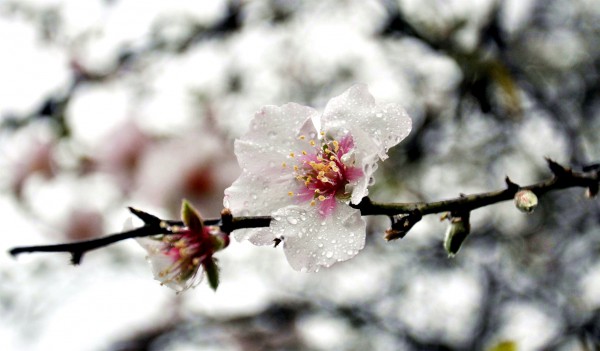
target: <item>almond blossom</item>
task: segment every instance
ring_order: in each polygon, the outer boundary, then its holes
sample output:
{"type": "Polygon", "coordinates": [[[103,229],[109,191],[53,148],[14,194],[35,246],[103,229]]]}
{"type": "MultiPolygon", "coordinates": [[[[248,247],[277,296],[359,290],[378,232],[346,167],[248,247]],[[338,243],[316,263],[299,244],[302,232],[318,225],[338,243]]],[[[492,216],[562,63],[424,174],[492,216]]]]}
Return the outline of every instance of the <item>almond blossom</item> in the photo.
{"type": "Polygon", "coordinates": [[[148,251],[148,259],[151,264],[155,279],[161,282],[161,284],[180,292],[196,286],[202,281],[204,271],[207,275],[210,285],[215,291],[219,282],[217,265],[213,254],[227,247],[229,243],[229,236],[219,231],[219,227],[213,226],[204,226],[198,212],[185,200],[182,206],[182,218],[185,226],[179,228],[173,227],[174,234],[160,235],[147,238],[136,238],[137,242],[148,251]]]}
{"type": "Polygon", "coordinates": [[[224,204],[236,216],[271,215],[273,219],[269,228],[253,228],[233,232],[237,240],[247,240],[256,245],[269,245],[282,240],[287,260],[294,269],[306,272],[316,272],[321,266],[328,267],[336,262],[351,259],[365,246],[366,224],[359,211],[349,205],[359,203],[368,193],[378,161],[386,159],[388,149],[403,140],[411,130],[411,119],[400,105],[394,103],[377,105],[365,85],[359,84],[353,86],[341,95],[330,100],[322,114],[311,108],[292,103],[281,106],[265,106],[256,113],[246,134],[235,142],[235,153],[243,170],[241,175],[225,192],[224,204]]]}

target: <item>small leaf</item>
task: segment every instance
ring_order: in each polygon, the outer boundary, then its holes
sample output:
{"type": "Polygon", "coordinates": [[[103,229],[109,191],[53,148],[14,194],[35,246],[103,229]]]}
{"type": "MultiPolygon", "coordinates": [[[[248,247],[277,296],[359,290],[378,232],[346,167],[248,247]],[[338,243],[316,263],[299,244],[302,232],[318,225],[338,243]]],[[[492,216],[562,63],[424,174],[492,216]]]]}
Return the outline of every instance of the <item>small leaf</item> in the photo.
{"type": "Polygon", "coordinates": [[[184,223],[191,231],[197,233],[202,232],[203,228],[203,223],[198,211],[186,200],[184,199],[182,202],[181,216],[184,223]]]}
{"type": "Polygon", "coordinates": [[[488,351],[515,351],[517,350],[517,346],[516,342],[509,340],[504,340],[493,346],[488,349],[488,351]]]}
{"type": "Polygon", "coordinates": [[[219,268],[217,264],[217,260],[213,258],[212,258],[205,260],[203,263],[204,269],[206,273],[210,287],[215,291],[216,291],[219,284],[219,268]]]}

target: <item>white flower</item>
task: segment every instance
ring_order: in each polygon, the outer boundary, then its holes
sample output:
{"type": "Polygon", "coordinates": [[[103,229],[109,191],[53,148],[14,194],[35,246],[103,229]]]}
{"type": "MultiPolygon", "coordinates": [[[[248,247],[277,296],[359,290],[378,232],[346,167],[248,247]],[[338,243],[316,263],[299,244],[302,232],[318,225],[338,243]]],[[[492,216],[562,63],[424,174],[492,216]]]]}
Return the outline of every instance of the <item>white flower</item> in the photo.
{"type": "Polygon", "coordinates": [[[328,267],[336,262],[350,259],[364,247],[366,224],[359,211],[349,206],[350,202],[357,205],[366,194],[379,160],[387,158],[387,150],[405,138],[411,130],[411,119],[399,104],[377,105],[365,85],[355,85],[341,95],[330,100],[322,115],[312,108],[292,103],[281,106],[266,106],[256,113],[247,134],[235,141],[235,153],[244,172],[225,192],[224,204],[236,216],[269,215],[273,217],[270,228],[259,228],[235,231],[235,237],[239,240],[247,239],[257,245],[271,245],[276,238],[282,240],[285,253],[289,263],[294,269],[309,272],[317,271],[320,266],[328,267]]]}

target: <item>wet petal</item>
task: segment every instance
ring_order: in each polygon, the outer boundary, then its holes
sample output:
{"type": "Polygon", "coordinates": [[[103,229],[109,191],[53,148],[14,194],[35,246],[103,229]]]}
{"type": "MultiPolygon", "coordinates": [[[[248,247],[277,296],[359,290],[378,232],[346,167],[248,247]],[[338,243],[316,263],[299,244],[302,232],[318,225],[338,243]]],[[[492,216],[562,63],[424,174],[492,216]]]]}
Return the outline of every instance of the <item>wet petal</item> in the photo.
{"type": "MultiPolygon", "coordinates": [[[[270,216],[276,209],[293,204],[294,199],[287,194],[296,189],[295,179],[291,173],[287,176],[282,176],[272,179],[268,174],[256,175],[246,172],[241,175],[229,188],[225,190],[224,206],[232,211],[234,216],[270,216]]],[[[260,245],[270,245],[275,237],[268,228],[254,228],[256,229],[236,230],[233,234],[237,241],[249,240],[255,244],[260,245]]]]}
{"type": "Polygon", "coordinates": [[[352,137],[355,145],[354,154],[356,165],[362,169],[364,175],[349,182],[353,189],[351,202],[357,204],[364,196],[368,195],[367,189],[371,182],[371,178],[377,167],[377,162],[387,158],[387,152],[389,148],[397,144],[409,134],[412,124],[411,120],[404,109],[398,104],[376,105],[373,97],[369,92],[366,85],[358,84],[353,86],[341,95],[330,100],[322,117],[323,130],[334,135],[338,134],[349,133],[352,137]]]}
{"type": "Polygon", "coordinates": [[[161,282],[161,284],[179,292],[197,286],[201,281],[203,277],[203,272],[200,268],[185,280],[180,277],[181,269],[175,268],[173,264],[177,263],[162,250],[165,245],[165,243],[160,240],[149,238],[136,238],[135,240],[146,250],[148,254],[146,258],[150,263],[155,280],[161,282]]]}
{"type": "Polygon", "coordinates": [[[331,216],[324,218],[311,206],[289,206],[275,212],[272,227],[274,234],[278,237],[283,237],[283,245],[287,260],[294,269],[304,272],[315,272],[321,267],[328,267],[337,262],[348,260],[356,255],[364,246],[365,242],[366,224],[359,211],[344,204],[338,204],[331,216]]]}
{"type": "Polygon", "coordinates": [[[376,104],[366,85],[358,84],[353,86],[341,95],[330,100],[326,107],[322,117],[323,130],[345,128],[351,132],[357,145],[357,149],[369,152],[374,145],[378,150],[378,155],[382,160],[387,158],[387,150],[401,141],[409,134],[412,127],[412,121],[402,106],[395,103],[380,105],[376,104]],[[365,136],[371,140],[364,140],[365,136]]]}
{"type": "Polygon", "coordinates": [[[256,113],[251,123],[249,132],[235,142],[235,151],[240,167],[247,171],[259,174],[265,172],[278,173],[282,171],[282,163],[288,162],[290,153],[299,152],[306,144],[298,138],[302,129],[309,130],[312,125],[311,117],[317,114],[314,109],[293,103],[280,106],[265,106],[256,113]]]}

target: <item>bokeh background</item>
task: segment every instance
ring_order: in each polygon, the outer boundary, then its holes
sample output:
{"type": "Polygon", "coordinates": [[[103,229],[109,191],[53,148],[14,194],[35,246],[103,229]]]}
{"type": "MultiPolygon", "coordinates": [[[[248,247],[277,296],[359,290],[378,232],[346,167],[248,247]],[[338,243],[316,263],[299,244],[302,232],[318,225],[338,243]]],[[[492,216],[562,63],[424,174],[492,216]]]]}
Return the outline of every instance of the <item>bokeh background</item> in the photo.
{"type": "MultiPolygon", "coordinates": [[[[181,198],[186,197],[208,217],[219,216],[223,191],[241,173],[233,154],[233,140],[244,133],[254,112],[264,105],[296,102],[320,108],[355,82],[367,83],[378,102],[401,102],[413,118],[413,132],[380,167],[370,196],[377,201],[431,201],[502,188],[505,175],[521,185],[549,178],[544,156],[577,169],[600,160],[600,2],[596,0],[305,0],[63,0],[0,0],[0,180],[1,252],[10,247],[81,240],[120,231],[128,216],[125,206],[135,206],[162,217],[177,218],[181,198]]],[[[7,350],[493,350],[592,350],[600,348],[600,208],[597,200],[585,199],[582,189],[572,189],[546,195],[533,215],[521,214],[508,202],[472,212],[472,234],[456,257],[448,260],[441,244],[447,224],[432,215],[419,222],[404,239],[387,243],[382,238],[388,219],[371,217],[366,247],[356,258],[313,275],[290,269],[280,248],[257,247],[236,242],[219,255],[223,281],[216,294],[205,284],[179,295],[153,281],[143,250],[134,242],[124,242],[87,254],[81,266],[72,267],[67,254],[0,255],[0,349],[7,350]]]]}

